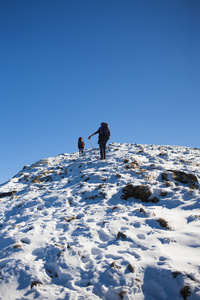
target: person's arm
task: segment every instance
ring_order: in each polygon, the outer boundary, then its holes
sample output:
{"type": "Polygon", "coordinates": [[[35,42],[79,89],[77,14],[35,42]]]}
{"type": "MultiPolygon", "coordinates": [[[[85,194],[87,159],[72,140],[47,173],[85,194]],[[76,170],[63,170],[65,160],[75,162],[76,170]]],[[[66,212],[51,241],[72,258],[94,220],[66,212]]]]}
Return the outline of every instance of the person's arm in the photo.
{"type": "Polygon", "coordinates": [[[88,137],[89,140],[90,138],[98,133],[99,133],[99,128],[97,131],[88,137]]]}

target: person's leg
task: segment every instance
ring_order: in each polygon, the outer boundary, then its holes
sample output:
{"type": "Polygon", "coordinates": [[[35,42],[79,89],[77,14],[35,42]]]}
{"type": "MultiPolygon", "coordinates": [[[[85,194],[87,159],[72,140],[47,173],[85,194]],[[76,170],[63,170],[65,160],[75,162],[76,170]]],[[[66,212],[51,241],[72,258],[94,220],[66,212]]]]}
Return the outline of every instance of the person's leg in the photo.
{"type": "Polygon", "coordinates": [[[100,158],[102,161],[103,157],[103,144],[101,143],[99,143],[100,151],[100,158]]]}
{"type": "Polygon", "coordinates": [[[105,142],[101,142],[99,143],[100,149],[100,159],[102,159],[102,160],[106,158],[106,143],[105,142]]]}
{"type": "Polygon", "coordinates": [[[106,143],[104,143],[103,146],[103,159],[106,159],[106,143]]]}

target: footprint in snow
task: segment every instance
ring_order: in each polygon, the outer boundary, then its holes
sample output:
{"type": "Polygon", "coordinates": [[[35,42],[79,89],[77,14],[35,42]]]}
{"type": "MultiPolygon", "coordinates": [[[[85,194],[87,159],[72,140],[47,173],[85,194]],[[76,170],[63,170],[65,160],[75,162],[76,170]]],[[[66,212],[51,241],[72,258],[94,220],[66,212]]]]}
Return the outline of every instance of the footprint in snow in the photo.
{"type": "Polygon", "coordinates": [[[22,243],[29,244],[31,243],[31,240],[28,238],[23,238],[20,240],[22,243]]]}
{"type": "MultiPolygon", "coordinates": [[[[131,249],[129,250],[119,250],[118,253],[121,254],[127,254],[127,253],[131,255],[132,256],[134,256],[137,260],[141,260],[141,256],[136,252],[135,251],[131,251],[131,249]]],[[[130,248],[132,248],[131,246],[130,248]]]]}
{"type": "Polygon", "coordinates": [[[99,237],[99,238],[102,242],[106,242],[110,240],[110,236],[106,233],[105,234],[104,230],[100,230],[98,231],[99,237]]]}
{"type": "Polygon", "coordinates": [[[136,222],[132,225],[136,228],[140,228],[141,227],[141,223],[140,222],[136,222]]]}
{"type": "Polygon", "coordinates": [[[100,250],[97,248],[93,247],[91,250],[92,255],[97,255],[101,254],[101,250],[100,250]]]}
{"type": "Polygon", "coordinates": [[[121,227],[121,230],[124,231],[129,230],[129,227],[121,227]]]}
{"type": "Polygon", "coordinates": [[[143,234],[137,234],[137,237],[142,240],[146,239],[145,235],[143,234]]]}
{"type": "Polygon", "coordinates": [[[94,218],[89,218],[85,221],[88,222],[95,222],[94,218]]]}
{"type": "Polygon", "coordinates": [[[101,250],[97,248],[92,248],[91,251],[92,255],[97,257],[94,258],[97,260],[99,260],[103,258],[103,256],[101,250]]]}
{"type": "Polygon", "coordinates": [[[58,265],[57,267],[56,264],[52,263],[49,263],[48,265],[48,262],[45,266],[45,270],[47,274],[50,278],[55,278],[59,277],[59,273],[60,273],[58,265]]]}
{"type": "Polygon", "coordinates": [[[167,260],[167,258],[163,256],[160,256],[159,258],[159,262],[158,260],[157,265],[161,265],[165,264],[165,263],[167,260]]]}

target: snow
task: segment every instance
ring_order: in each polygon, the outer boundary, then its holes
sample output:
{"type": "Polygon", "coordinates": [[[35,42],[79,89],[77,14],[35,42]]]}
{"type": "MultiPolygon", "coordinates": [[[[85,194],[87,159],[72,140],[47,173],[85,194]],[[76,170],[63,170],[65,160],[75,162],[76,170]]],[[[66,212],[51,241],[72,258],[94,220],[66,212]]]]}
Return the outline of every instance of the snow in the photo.
{"type": "Polygon", "coordinates": [[[172,299],[200,299],[200,196],[199,192],[200,164],[200,150],[183,147],[111,143],[109,147],[108,156],[105,161],[97,160],[92,149],[85,150],[84,155],[62,153],[56,157],[47,158],[26,167],[13,178],[0,186],[0,231],[1,235],[0,250],[0,299],[7,300],[12,299],[85,299],[93,300],[98,299],[114,300],[127,299],[135,300],[172,299]],[[147,185],[153,196],[159,199],[158,203],[146,202],[131,197],[126,200],[122,199],[122,189],[129,183],[134,186],[147,185]],[[194,185],[174,180],[170,170],[182,171],[196,176],[198,180],[194,185]],[[168,227],[162,227],[158,221],[160,219],[165,220],[168,227]],[[167,182],[161,177],[164,172],[170,178],[167,182]]]}

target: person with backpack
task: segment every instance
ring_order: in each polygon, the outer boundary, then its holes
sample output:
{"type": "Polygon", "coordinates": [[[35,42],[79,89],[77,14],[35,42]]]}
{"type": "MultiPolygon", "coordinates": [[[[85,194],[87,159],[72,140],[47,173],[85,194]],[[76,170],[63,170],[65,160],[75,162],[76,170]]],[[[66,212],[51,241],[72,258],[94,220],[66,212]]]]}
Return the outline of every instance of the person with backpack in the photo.
{"type": "Polygon", "coordinates": [[[106,158],[106,144],[110,137],[110,130],[108,124],[109,123],[102,122],[101,125],[101,127],[94,133],[87,138],[90,139],[90,138],[98,133],[99,135],[98,142],[100,149],[100,159],[102,160],[106,158]]]}
{"type": "Polygon", "coordinates": [[[79,137],[78,142],[79,155],[80,154],[82,154],[84,149],[85,144],[82,137],[79,137]]]}

